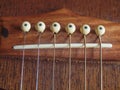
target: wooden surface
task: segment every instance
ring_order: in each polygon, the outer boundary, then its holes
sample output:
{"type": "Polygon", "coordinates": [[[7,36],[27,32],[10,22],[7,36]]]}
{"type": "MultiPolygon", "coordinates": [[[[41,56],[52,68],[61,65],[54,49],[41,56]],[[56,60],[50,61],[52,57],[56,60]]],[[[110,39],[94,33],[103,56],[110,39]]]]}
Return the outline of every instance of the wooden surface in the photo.
{"type": "MultiPolygon", "coordinates": [[[[20,82],[20,75],[21,63],[21,59],[22,58],[18,57],[11,58],[11,56],[9,57],[5,57],[5,58],[0,60],[0,85],[1,87],[6,89],[7,90],[19,90],[20,82]]],[[[120,74],[119,76],[120,70],[120,63],[111,61],[111,62],[104,61],[103,66],[103,80],[104,90],[119,90],[120,88],[120,74]]],[[[52,59],[48,58],[49,59],[41,58],[40,65],[39,85],[39,90],[51,90],[52,84],[51,85],[52,79],[52,59]]],[[[55,73],[55,90],[68,90],[68,61],[61,61],[58,59],[57,58],[55,73]]],[[[99,62],[94,61],[90,61],[88,62],[87,63],[87,90],[100,90],[100,79],[99,62]]],[[[26,59],[25,60],[25,64],[24,85],[24,89],[22,90],[35,90],[36,69],[36,57],[32,58],[30,57],[26,59]]],[[[72,62],[72,82],[71,86],[72,86],[71,90],[84,90],[84,62],[72,62]]],[[[74,60],[77,61],[79,60],[74,60]]],[[[63,58],[62,60],[64,60],[63,58]]]]}
{"type": "MultiPolygon", "coordinates": [[[[56,43],[68,43],[69,39],[68,35],[65,31],[65,28],[67,24],[72,22],[73,23],[77,26],[76,32],[72,35],[72,43],[83,43],[84,39],[83,40],[83,36],[80,32],[80,27],[84,24],[89,24],[91,27],[91,31],[89,35],[87,37],[87,42],[92,43],[98,43],[98,38],[95,32],[95,28],[97,28],[97,26],[101,24],[105,26],[106,30],[106,32],[104,36],[101,38],[103,39],[102,42],[105,43],[112,43],[113,45],[113,47],[108,49],[103,49],[103,60],[119,60],[120,56],[119,57],[120,51],[119,42],[120,28],[120,24],[108,21],[102,20],[96,18],[86,17],[81,16],[69,10],[65,9],[61,9],[53,12],[42,14],[38,16],[22,17],[1,17],[1,26],[7,29],[9,33],[7,38],[1,37],[1,45],[2,43],[0,50],[3,52],[0,52],[2,56],[3,55],[22,55],[22,53],[18,50],[13,50],[13,46],[16,45],[23,44],[23,33],[21,30],[21,25],[23,21],[30,21],[32,27],[30,32],[28,32],[26,40],[26,44],[33,44],[38,43],[38,34],[34,27],[35,25],[39,20],[45,22],[47,27],[46,31],[42,34],[41,33],[40,43],[45,44],[43,43],[48,44],[53,43],[53,34],[50,29],[50,25],[54,22],[56,21],[60,23],[62,28],[57,37],[56,43]],[[116,53],[115,55],[113,54],[116,53]]],[[[87,58],[92,59],[98,59],[99,57],[99,49],[88,49],[87,58]]],[[[72,49],[72,58],[80,59],[84,59],[83,50],[84,49],[72,49]]],[[[63,58],[67,58],[69,55],[69,49],[56,49],[59,51],[56,51],[56,57],[63,58]]],[[[53,57],[53,50],[51,49],[45,49],[47,50],[42,49],[41,52],[40,56],[45,57],[53,57]]],[[[26,55],[37,55],[35,50],[29,51],[31,50],[27,50],[26,53],[26,55]]]]}
{"type": "MultiPolygon", "coordinates": [[[[35,16],[62,8],[67,8],[80,15],[98,18],[106,20],[109,20],[113,22],[120,22],[120,16],[119,12],[120,8],[120,1],[118,0],[105,0],[107,1],[101,0],[58,0],[52,0],[48,1],[42,0],[23,0],[25,1],[17,0],[10,0],[8,1],[4,0],[0,0],[0,16],[6,16],[10,18],[9,16],[13,16],[17,18],[16,16],[20,16],[19,18],[23,18],[21,16],[35,16]]],[[[6,51],[0,50],[0,88],[3,88],[7,90],[19,90],[20,82],[20,76],[22,52],[21,51],[17,51],[17,53],[10,54],[10,50],[12,50],[10,47],[8,51],[8,49],[4,50],[6,51]]],[[[119,53],[118,55],[119,49],[119,45],[120,41],[114,39],[119,38],[119,33],[115,32],[115,30],[113,30],[113,35],[115,35],[111,37],[116,46],[113,46],[114,50],[117,49],[111,57],[109,54],[106,54],[107,60],[103,62],[103,72],[104,90],[119,90],[120,88],[120,70],[119,53]],[[111,59],[112,56],[117,58],[115,58],[111,59]]],[[[63,53],[60,58],[58,57],[56,62],[55,77],[56,82],[55,83],[55,90],[67,90],[68,84],[68,57],[64,58],[62,58],[64,54],[66,55],[66,53],[64,53],[63,53]]],[[[49,57],[41,57],[40,68],[39,89],[40,90],[51,90],[52,67],[52,57],[50,57],[46,54],[49,57]]],[[[34,51],[32,54],[26,57],[25,62],[24,89],[22,90],[35,90],[36,65],[37,56],[33,56],[31,55],[38,52],[34,51]]],[[[87,64],[87,90],[100,90],[99,65],[98,58],[93,60],[90,58],[87,64]]],[[[84,63],[83,59],[72,59],[72,90],[84,90],[84,63]]],[[[3,38],[3,36],[0,37],[0,47],[4,48],[3,44],[7,43],[8,45],[12,45],[11,43],[13,39],[13,38],[17,37],[17,35],[22,34],[20,30],[15,37],[12,37],[8,40],[7,38],[3,38]]],[[[20,41],[14,41],[14,43],[18,42],[18,44],[22,41],[23,37],[22,36],[18,38],[22,40],[20,41]]],[[[105,42],[109,42],[110,39],[106,38],[105,40],[106,36],[102,37],[104,38],[105,42]]],[[[36,35],[35,31],[32,30],[30,33],[35,33],[33,36],[37,36],[36,35]]],[[[106,51],[111,52],[113,51],[106,49],[108,50],[103,50],[106,51]]],[[[28,34],[27,39],[29,39],[30,34],[28,34]]],[[[49,28],[50,23],[47,23],[47,24],[49,28]]],[[[11,32],[10,34],[12,35],[15,33],[11,32]]],[[[25,52],[29,54],[30,51],[25,52]]],[[[19,31],[18,27],[15,28],[19,31]]],[[[96,37],[93,32],[94,37],[92,38],[96,37]]],[[[91,50],[92,53],[95,50],[91,50]]],[[[34,21],[32,25],[34,26],[34,21]]],[[[28,43],[30,43],[30,39],[28,43]]],[[[41,42],[45,42],[47,41],[43,41],[41,42]]],[[[5,26],[8,27],[9,25],[5,26]]],[[[76,32],[75,37],[77,34],[76,32]]],[[[60,36],[61,34],[57,35],[60,36]]],[[[59,49],[58,52],[60,52],[59,49]]],[[[75,54],[74,53],[73,58],[75,54]]],[[[14,30],[16,29],[11,29],[14,30]]],[[[52,35],[51,38],[52,40],[52,35]]],[[[61,40],[62,41],[65,39],[61,40]]],[[[98,51],[97,49],[96,52],[98,51]]],[[[68,55],[68,54],[67,50],[67,54],[68,55]]]]}
{"type": "Polygon", "coordinates": [[[67,8],[75,12],[80,14],[81,15],[87,16],[100,18],[103,19],[110,20],[118,22],[120,22],[120,13],[119,15],[120,9],[120,1],[118,0],[91,0],[93,1],[89,0],[59,0],[60,1],[56,0],[51,0],[47,1],[43,0],[35,0],[37,1],[31,0],[27,0],[23,1],[17,0],[8,0],[10,1],[3,0],[5,1],[0,0],[0,16],[22,16],[37,15],[43,13],[49,12],[63,8],[67,8]]]}

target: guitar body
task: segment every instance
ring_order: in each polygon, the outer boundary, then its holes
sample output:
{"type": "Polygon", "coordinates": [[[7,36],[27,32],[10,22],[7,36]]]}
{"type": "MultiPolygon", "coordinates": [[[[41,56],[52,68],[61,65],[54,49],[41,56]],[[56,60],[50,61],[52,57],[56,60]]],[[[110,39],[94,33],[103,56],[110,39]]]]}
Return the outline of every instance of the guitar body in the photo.
{"type": "MultiPolygon", "coordinates": [[[[26,38],[26,44],[38,44],[38,33],[35,29],[35,25],[38,21],[42,21],[46,23],[46,28],[45,32],[41,35],[40,42],[42,44],[53,44],[53,34],[50,30],[50,26],[53,22],[58,21],[61,25],[61,31],[57,34],[56,43],[69,43],[69,39],[68,35],[65,31],[65,26],[69,23],[74,23],[77,27],[75,32],[72,36],[71,43],[83,43],[84,41],[83,36],[80,32],[80,27],[84,24],[89,24],[91,28],[91,32],[87,37],[87,43],[98,43],[98,37],[95,33],[95,28],[99,25],[104,25],[106,29],[106,33],[102,38],[102,43],[111,43],[113,48],[103,48],[103,90],[119,90],[120,88],[120,59],[120,36],[119,38],[120,32],[120,23],[117,23],[120,21],[119,17],[118,12],[114,13],[114,14],[110,11],[113,16],[116,15],[116,17],[111,17],[109,21],[107,17],[104,18],[106,10],[110,10],[105,8],[101,15],[101,19],[96,17],[100,17],[98,13],[98,5],[95,10],[90,12],[86,6],[85,10],[79,10],[78,5],[72,6],[69,2],[67,5],[68,0],[62,4],[64,2],[57,2],[53,0],[55,2],[56,10],[53,10],[52,6],[48,7],[45,2],[42,2],[44,6],[39,6],[36,1],[36,8],[37,6],[41,7],[41,11],[36,11],[35,13],[35,8],[31,7],[34,11],[27,11],[19,12],[16,10],[9,10],[13,13],[9,13],[9,11],[2,13],[2,16],[0,18],[0,33],[1,31],[0,40],[0,88],[7,90],[20,90],[21,65],[23,55],[22,50],[19,50],[12,48],[16,45],[23,45],[23,33],[21,29],[21,25],[23,21],[29,21],[32,26],[30,32],[27,33],[26,38]],[[7,15],[14,13],[14,11],[17,13],[12,16],[7,15]],[[58,9],[65,6],[69,8],[58,9]],[[34,16],[29,14],[34,13],[34,16]],[[24,13],[26,12],[27,16],[24,13]]],[[[69,49],[62,48],[60,49],[56,49],[56,57],[55,78],[55,90],[68,90],[69,63],[69,49]]],[[[87,48],[87,90],[100,90],[100,71],[99,48],[87,48]]],[[[53,49],[40,49],[40,56],[39,79],[39,90],[52,90],[52,81],[53,49]]],[[[72,59],[71,80],[71,90],[84,90],[84,48],[72,48],[72,59]]],[[[38,54],[37,49],[30,49],[25,51],[25,61],[23,85],[23,90],[35,90],[36,78],[37,55],[38,54]]],[[[116,10],[119,9],[116,4],[120,1],[115,1],[111,0],[116,6],[116,10]]],[[[105,0],[98,0],[97,3],[103,2],[105,0]]],[[[51,5],[54,5],[49,0],[48,3],[51,5]]],[[[80,3],[79,0],[74,3],[80,3]]],[[[107,6],[110,4],[107,0],[107,6]]],[[[27,6],[31,5],[30,2],[27,6]]],[[[104,4],[103,7],[107,7],[104,4]]],[[[23,7],[22,3],[20,6],[23,7]]],[[[33,1],[31,0],[31,4],[33,1]]],[[[108,6],[111,8],[113,7],[108,6]]],[[[13,9],[12,5],[11,6],[13,9]]]]}

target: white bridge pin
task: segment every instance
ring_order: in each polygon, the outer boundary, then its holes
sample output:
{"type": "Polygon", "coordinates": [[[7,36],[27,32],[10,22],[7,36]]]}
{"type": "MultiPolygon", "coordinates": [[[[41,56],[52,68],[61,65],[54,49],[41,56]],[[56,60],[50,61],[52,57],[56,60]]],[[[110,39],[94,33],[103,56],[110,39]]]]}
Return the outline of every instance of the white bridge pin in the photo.
{"type": "Polygon", "coordinates": [[[86,24],[84,24],[80,29],[81,33],[85,35],[89,34],[90,32],[90,26],[86,24]]]}
{"type": "Polygon", "coordinates": [[[67,33],[69,34],[73,34],[75,32],[76,28],[76,27],[73,23],[69,23],[66,27],[67,28],[65,28],[67,33]]]}
{"type": "Polygon", "coordinates": [[[102,25],[98,25],[98,26],[95,31],[98,36],[101,36],[105,34],[105,27],[102,25]]]}
{"type": "Polygon", "coordinates": [[[61,27],[59,23],[57,22],[56,22],[52,23],[52,25],[50,26],[50,30],[51,29],[53,33],[58,33],[60,31],[61,27]]]}
{"type": "Polygon", "coordinates": [[[35,28],[38,32],[43,33],[46,27],[45,23],[41,21],[39,21],[35,26],[35,28]]]}
{"type": "Polygon", "coordinates": [[[21,26],[22,31],[25,32],[29,32],[31,27],[31,26],[30,22],[26,21],[24,21],[21,26]]]}

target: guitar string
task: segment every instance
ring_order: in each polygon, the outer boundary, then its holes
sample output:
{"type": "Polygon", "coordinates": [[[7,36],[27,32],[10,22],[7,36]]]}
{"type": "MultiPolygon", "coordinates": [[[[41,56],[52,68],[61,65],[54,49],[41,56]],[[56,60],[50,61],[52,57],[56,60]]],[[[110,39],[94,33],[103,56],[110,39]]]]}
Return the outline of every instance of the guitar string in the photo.
{"type": "Polygon", "coordinates": [[[100,49],[100,87],[101,89],[99,90],[103,90],[103,68],[102,55],[102,43],[101,36],[99,36],[100,49]]]}
{"type": "Polygon", "coordinates": [[[71,34],[69,34],[69,90],[71,90],[71,34]]]}
{"type": "Polygon", "coordinates": [[[85,74],[84,79],[84,83],[85,87],[84,85],[85,90],[87,89],[87,85],[86,78],[87,78],[86,74],[87,76],[86,72],[87,66],[86,53],[86,35],[84,35],[84,61],[85,59],[84,68],[85,69],[84,76],[85,74]]]}
{"type": "Polygon", "coordinates": [[[55,47],[56,41],[56,33],[54,33],[53,39],[54,37],[53,42],[53,47],[54,45],[53,54],[53,70],[52,83],[52,90],[54,90],[55,86],[54,83],[55,85],[55,65],[56,53],[55,47]]]}
{"type": "Polygon", "coordinates": [[[24,33],[23,38],[23,47],[22,58],[22,62],[21,73],[21,77],[20,86],[20,90],[22,90],[23,86],[23,82],[24,70],[24,66],[25,54],[25,47],[24,46],[26,42],[26,33],[24,33]]]}
{"type": "Polygon", "coordinates": [[[39,54],[40,56],[40,50],[39,46],[40,42],[40,38],[41,36],[39,32],[38,41],[38,54],[37,61],[37,65],[36,69],[37,67],[36,78],[36,90],[38,90],[39,77],[39,68],[40,58],[39,54]]]}

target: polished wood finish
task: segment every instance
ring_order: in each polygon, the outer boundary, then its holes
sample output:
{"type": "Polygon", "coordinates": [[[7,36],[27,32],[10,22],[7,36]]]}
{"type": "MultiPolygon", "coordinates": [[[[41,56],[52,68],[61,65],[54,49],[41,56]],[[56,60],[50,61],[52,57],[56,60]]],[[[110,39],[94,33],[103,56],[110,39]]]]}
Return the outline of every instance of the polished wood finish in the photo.
{"type": "MultiPolygon", "coordinates": [[[[31,16],[42,15],[40,14],[45,13],[60,9],[61,8],[67,8],[80,15],[85,16],[94,17],[98,18],[115,22],[120,22],[120,16],[119,12],[120,8],[120,1],[118,0],[52,0],[48,1],[42,0],[23,0],[25,1],[17,0],[0,0],[0,16],[6,16],[10,19],[15,19],[16,16],[20,16],[18,20],[22,17],[27,16],[25,17],[31,16]],[[13,17],[8,17],[11,16],[13,17]]],[[[8,90],[19,90],[20,79],[21,61],[22,56],[21,58],[22,51],[14,51],[16,52],[12,54],[11,55],[9,50],[13,50],[11,46],[8,50],[6,48],[5,52],[0,50],[0,87],[5,89],[8,90]]],[[[108,58],[107,60],[103,62],[104,86],[104,90],[119,90],[120,88],[120,77],[119,73],[120,73],[119,50],[119,39],[117,41],[116,38],[119,38],[119,34],[113,30],[111,31],[115,34],[113,38],[113,34],[109,33],[110,34],[106,33],[107,34],[102,38],[107,42],[113,43],[113,48],[111,49],[103,50],[107,53],[112,52],[111,50],[116,49],[111,57],[116,57],[115,59],[113,58],[114,59],[109,58],[109,54],[106,54],[108,58]],[[106,40],[106,35],[111,36],[109,35],[111,34],[112,36],[112,40],[116,40],[112,42],[110,38],[106,40]],[[115,47],[117,46],[118,48],[115,47]]],[[[56,68],[55,74],[56,76],[56,85],[55,89],[58,90],[67,90],[68,84],[68,57],[64,58],[62,58],[64,54],[65,54],[67,57],[68,53],[66,50],[67,54],[64,53],[59,58],[58,56],[56,63],[57,63],[56,68]]],[[[24,89],[22,90],[35,90],[36,64],[37,57],[36,56],[32,56],[32,54],[37,53],[36,49],[35,51],[27,56],[25,60],[25,68],[24,89]]],[[[50,90],[51,88],[52,61],[52,57],[49,57],[50,55],[47,55],[47,57],[41,57],[40,68],[39,89],[40,90],[50,90]]],[[[90,58],[88,63],[87,64],[87,80],[88,86],[87,90],[100,90],[99,85],[100,87],[99,76],[99,63],[98,58],[90,58]]],[[[73,59],[72,60],[72,90],[84,90],[84,63],[83,59],[79,59],[75,58],[73,59]]],[[[14,35],[15,37],[10,36],[8,37],[12,37],[8,40],[8,38],[4,38],[3,36],[0,36],[0,47],[2,46],[3,48],[3,44],[4,42],[4,46],[6,42],[12,46],[11,41],[15,39],[14,38],[20,35],[21,35],[18,39],[21,41],[17,42],[19,41],[14,41],[14,43],[21,44],[19,43],[23,42],[23,37],[21,31],[19,31],[19,26],[15,28],[15,26],[13,26],[14,30],[18,30],[16,35],[14,35]]],[[[35,28],[33,28],[29,34],[27,36],[27,40],[33,31],[34,34],[34,39],[36,36],[34,43],[36,43],[36,38],[37,40],[36,34],[37,34],[33,29],[35,28]]],[[[96,35],[92,31],[92,35],[94,35],[93,39],[91,39],[91,40],[95,39],[96,35]]],[[[99,49],[95,50],[91,50],[91,52],[98,52],[99,49]]],[[[58,35],[58,38],[61,34],[61,33],[65,33],[63,28],[63,31],[58,35]]],[[[51,39],[50,38],[52,44],[52,34],[50,31],[51,39]]],[[[80,52],[75,52],[78,53],[83,53],[81,49],[80,52]]],[[[46,43],[48,39],[47,38],[46,41],[41,41],[46,43]]],[[[49,28],[50,23],[47,23],[47,24],[49,28]]],[[[10,35],[14,34],[14,32],[11,32],[10,35]]],[[[30,51],[26,51],[26,54],[30,52],[31,50],[30,51]]],[[[30,39],[28,43],[32,43],[30,39]]],[[[61,51],[62,50],[57,50],[57,52],[61,51]]],[[[24,20],[21,20],[20,25],[21,23],[24,20]]],[[[10,25],[8,25],[4,27],[8,27],[10,25]]],[[[45,36],[43,34],[42,38],[45,36]]],[[[61,42],[64,40],[62,38],[61,42]]],[[[32,25],[34,26],[34,22],[32,25]]],[[[76,36],[76,32],[74,36],[76,36]]],[[[79,37],[82,38],[82,36],[79,37]]],[[[41,51],[44,52],[44,50],[41,51]]],[[[87,51],[90,52],[90,50],[87,51]]],[[[52,52],[51,55],[52,56],[52,52]]]]}
{"type": "MultiPolygon", "coordinates": [[[[22,53],[18,50],[13,50],[12,46],[19,44],[23,44],[23,33],[21,30],[21,23],[24,21],[30,21],[32,25],[32,28],[30,32],[29,33],[28,31],[26,44],[37,44],[38,41],[37,36],[38,38],[38,34],[34,27],[36,23],[40,20],[40,21],[44,21],[46,23],[47,27],[46,31],[42,34],[41,41],[40,43],[53,43],[53,34],[50,30],[50,25],[54,22],[56,21],[60,23],[62,28],[60,32],[57,36],[57,43],[68,43],[69,39],[68,35],[65,31],[65,27],[68,23],[72,22],[73,23],[77,26],[76,32],[72,35],[72,43],[83,43],[83,36],[80,32],[80,27],[84,24],[89,24],[91,27],[91,32],[87,37],[87,42],[94,43],[98,42],[98,38],[95,32],[95,28],[99,25],[101,24],[105,26],[106,30],[106,32],[104,36],[102,41],[105,43],[111,43],[113,44],[113,48],[109,49],[104,49],[103,54],[104,60],[119,60],[120,56],[119,55],[120,53],[119,48],[120,50],[119,44],[120,43],[116,41],[119,41],[120,25],[119,23],[116,23],[108,21],[98,19],[89,17],[86,17],[80,16],[69,10],[65,9],[61,9],[56,11],[44,14],[38,16],[22,17],[1,17],[1,23],[2,27],[6,28],[8,30],[9,34],[7,38],[1,37],[1,45],[2,43],[0,50],[2,51],[1,54],[2,55],[22,55],[22,53]],[[116,52],[116,55],[113,54],[116,52]],[[117,36],[114,36],[115,35],[117,36]]],[[[98,59],[99,57],[99,49],[88,49],[88,53],[87,58],[92,59],[98,59]]],[[[72,52],[72,58],[80,59],[84,59],[84,55],[80,52],[83,52],[83,49],[73,49],[72,52]]],[[[67,52],[70,50],[62,49],[58,49],[58,50],[56,53],[56,57],[63,58],[67,58],[69,53],[67,52]]],[[[51,50],[47,49],[48,50],[41,50],[41,52],[40,56],[45,57],[51,57],[53,56],[52,49],[51,50]]],[[[36,50],[31,50],[33,51],[28,50],[27,52],[26,50],[26,55],[37,55],[36,52],[36,50]]]]}
{"type": "MultiPolygon", "coordinates": [[[[0,87],[4,88],[7,90],[19,90],[20,82],[20,76],[21,62],[21,58],[19,57],[11,57],[13,58],[7,56],[0,60],[0,87]]],[[[112,62],[104,61],[103,66],[103,82],[104,80],[103,86],[104,84],[104,90],[119,90],[120,82],[120,78],[119,71],[120,67],[119,62],[115,62],[111,61],[112,62]]],[[[46,58],[41,58],[40,67],[39,90],[51,90],[52,84],[51,86],[52,74],[52,58],[44,59],[46,58]]],[[[59,59],[58,58],[56,62],[55,77],[55,90],[67,90],[68,88],[68,61],[66,61],[66,62],[59,59]]],[[[35,90],[36,64],[36,57],[29,57],[25,59],[25,64],[24,85],[24,89],[22,90],[35,90]]],[[[88,62],[87,63],[87,90],[100,90],[100,79],[99,62],[94,61],[90,61],[88,62]]],[[[78,62],[78,60],[73,60],[77,62],[72,62],[72,90],[84,90],[84,62],[78,62]]]]}
{"type": "Polygon", "coordinates": [[[52,0],[48,1],[42,0],[35,0],[37,1],[31,0],[27,0],[23,1],[19,0],[11,0],[7,1],[3,0],[5,1],[0,0],[0,16],[23,16],[38,15],[38,14],[50,12],[56,10],[63,8],[67,8],[81,15],[87,16],[100,18],[102,19],[111,20],[116,22],[120,22],[120,16],[119,12],[120,8],[120,1],[118,0],[91,0],[93,1],[89,0],[59,0],[60,1],[56,0],[52,0]]]}
{"type": "MultiPolygon", "coordinates": [[[[68,43],[68,36],[64,28],[67,23],[72,22],[76,24],[77,25],[77,29],[76,33],[72,36],[72,42],[83,42],[83,37],[79,31],[79,28],[81,25],[86,23],[91,25],[92,29],[91,33],[88,35],[87,40],[89,42],[98,42],[97,36],[96,36],[94,31],[95,27],[100,24],[105,25],[106,29],[106,33],[103,38],[103,42],[109,42],[113,44],[113,48],[111,49],[103,49],[103,60],[119,60],[119,42],[115,42],[120,40],[119,39],[119,33],[120,24],[94,18],[88,17],[79,16],[78,14],[75,14],[71,11],[66,9],[62,9],[49,13],[43,14],[39,16],[21,17],[1,17],[1,26],[7,29],[9,33],[8,37],[6,38],[2,36],[1,37],[1,46],[0,50],[3,52],[0,52],[2,56],[0,57],[5,60],[7,59],[5,57],[9,56],[9,58],[14,55],[14,57],[22,56],[22,51],[17,50],[13,50],[13,46],[17,44],[21,44],[22,41],[23,43],[23,34],[20,28],[21,23],[25,20],[29,20],[32,24],[32,28],[30,32],[28,33],[27,38],[27,44],[30,43],[30,44],[37,43],[38,39],[37,40],[37,35],[38,33],[34,30],[34,26],[37,21],[40,20],[44,21],[47,25],[47,28],[45,32],[42,36],[41,39],[41,43],[53,43],[53,35],[49,28],[50,24],[55,21],[56,21],[60,22],[62,26],[62,30],[61,31],[57,36],[57,43],[68,43]],[[113,54],[116,52],[116,53],[115,57],[113,54]],[[116,35],[116,37],[113,36],[116,35]]],[[[55,82],[56,80],[56,88],[55,86],[56,90],[58,85],[60,90],[67,90],[68,86],[68,58],[69,50],[63,49],[58,49],[60,50],[56,50],[56,65],[56,77],[55,82]]],[[[83,49],[72,49],[72,62],[73,60],[72,67],[72,89],[75,90],[79,90],[84,89],[84,85],[82,85],[84,82],[84,62],[81,62],[81,60],[84,60],[83,49]]],[[[51,87],[52,66],[53,49],[47,50],[42,49],[41,51],[40,49],[40,54],[42,62],[40,66],[41,66],[40,81],[39,80],[40,85],[39,88],[42,89],[49,90],[51,87]]],[[[36,61],[37,54],[37,50],[26,50],[25,56],[26,55],[25,73],[24,78],[25,76],[24,84],[24,88],[27,88],[28,90],[32,89],[31,90],[35,89],[35,75],[36,67],[35,69],[36,64],[32,65],[32,63],[27,65],[27,63],[34,62],[36,61]],[[32,86],[28,87],[31,82],[32,86]],[[34,68],[30,68],[31,64],[34,68]],[[33,57],[32,60],[29,57],[33,57]],[[35,61],[33,61],[34,58],[35,61]]],[[[90,61],[88,65],[87,75],[91,75],[92,76],[88,76],[88,85],[89,89],[96,90],[100,89],[99,88],[99,82],[100,80],[99,75],[99,71],[98,69],[94,70],[95,74],[95,76],[90,74],[92,74],[93,73],[92,68],[99,68],[99,62],[95,62],[95,66],[90,67],[89,68],[89,64],[91,66],[92,62],[90,61]],[[94,79],[96,83],[92,84],[91,83],[94,79]]],[[[19,57],[12,61],[12,60],[8,61],[7,63],[11,61],[15,62],[16,68],[14,68],[8,71],[15,71],[15,73],[10,73],[13,74],[7,77],[11,77],[9,84],[11,83],[11,85],[7,85],[7,88],[11,88],[10,89],[14,88],[18,90],[20,78],[20,69],[21,65],[17,63],[18,59],[20,62],[21,58],[19,57]]],[[[88,60],[99,60],[99,49],[87,49],[88,53],[87,56],[88,60]]],[[[104,66],[104,73],[106,76],[107,72],[104,66]]],[[[109,76],[108,75],[107,79],[104,75],[104,77],[106,81],[109,76]]],[[[105,86],[105,90],[109,87],[105,86]]],[[[6,65],[10,67],[12,66],[10,65],[6,65]]],[[[109,83],[107,80],[105,83],[109,83]]],[[[6,86],[5,84],[1,84],[6,86]]],[[[2,66],[5,67],[7,66],[2,66]]]]}

